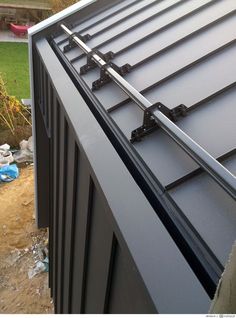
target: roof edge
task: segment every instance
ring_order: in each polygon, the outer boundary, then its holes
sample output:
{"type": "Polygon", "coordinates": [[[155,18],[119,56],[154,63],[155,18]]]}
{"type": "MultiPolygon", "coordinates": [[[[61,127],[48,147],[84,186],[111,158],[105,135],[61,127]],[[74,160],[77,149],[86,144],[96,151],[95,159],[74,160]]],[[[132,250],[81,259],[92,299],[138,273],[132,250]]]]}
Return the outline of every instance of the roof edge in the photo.
{"type": "Polygon", "coordinates": [[[82,0],[61,11],[44,20],[28,29],[28,34],[30,37],[39,32],[65,18],[71,15],[81,9],[97,1],[98,0],[82,0]]]}

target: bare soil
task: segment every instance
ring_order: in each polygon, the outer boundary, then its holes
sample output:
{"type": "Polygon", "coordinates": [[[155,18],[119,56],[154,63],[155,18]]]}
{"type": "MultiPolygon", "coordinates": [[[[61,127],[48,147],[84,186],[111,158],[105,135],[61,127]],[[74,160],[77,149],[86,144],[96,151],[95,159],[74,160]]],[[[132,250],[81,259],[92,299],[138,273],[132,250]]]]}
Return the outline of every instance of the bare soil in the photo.
{"type": "Polygon", "coordinates": [[[53,313],[53,306],[50,297],[50,291],[48,288],[48,272],[42,272],[29,279],[27,272],[35,266],[36,259],[34,247],[38,244],[47,244],[47,230],[38,230],[35,225],[34,212],[34,201],[33,166],[28,166],[20,169],[20,174],[19,178],[7,184],[0,184],[0,313],[11,314],[15,313],[24,314],[40,314],[53,313]]]}
{"type": "Polygon", "coordinates": [[[27,126],[21,127],[23,126],[18,126],[16,127],[15,128],[15,134],[13,135],[10,131],[9,129],[2,129],[4,128],[0,127],[0,145],[7,143],[7,144],[11,145],[12,148],[19,148],[19,144],[23,139],[28,140],[29,137],[32,136],[32,130],[31,126],[27,126]]]}

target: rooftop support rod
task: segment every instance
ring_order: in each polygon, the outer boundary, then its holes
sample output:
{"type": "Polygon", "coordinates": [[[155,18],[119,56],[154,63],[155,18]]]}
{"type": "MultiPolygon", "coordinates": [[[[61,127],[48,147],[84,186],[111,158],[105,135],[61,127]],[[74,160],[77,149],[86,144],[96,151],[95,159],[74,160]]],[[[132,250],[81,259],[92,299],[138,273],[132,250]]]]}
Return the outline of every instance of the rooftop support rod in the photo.
{"type": "MultiPolygon", "coordinates": [[[[151,111],[152,116],[158,125],[201,167],[234,199],[236,199],[236,177],[222,165],[205,150],[170,120],[160,111],[158,109],[151,111]]],[[[149,101],[133,87],[108,64],[95,53],[82,41],[68,29],[65,25],[61,24],[61,27],[67,35],[71,36],[73,40],[83,52],[87,54],[90,53],[91,57],[98,66],[105,68],[106,72],[115,83],[144,111],[153,104],[149,101]]]]}

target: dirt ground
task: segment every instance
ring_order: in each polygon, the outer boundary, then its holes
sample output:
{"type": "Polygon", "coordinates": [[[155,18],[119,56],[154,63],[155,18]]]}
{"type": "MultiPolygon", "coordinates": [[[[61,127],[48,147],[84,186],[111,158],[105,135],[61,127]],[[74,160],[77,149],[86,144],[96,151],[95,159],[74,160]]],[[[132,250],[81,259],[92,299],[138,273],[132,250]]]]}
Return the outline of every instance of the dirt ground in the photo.
{"type": "Polygon", "coordinates": [[[29,280],[28,272],[34,268],[39,258],[37,251],[43,246],[47,247],[47,234],[46,230],[38,230],[35,225],[34,214],[34,201],[33,166],[28,166],[20,169],[20,175],[18,179],[6,184],[0,184],[0,314],[9,314],[13,313],[30,314],[38,314],[53,313],[53,305],[50,296],[50,292],[48,288],[48,272],[40,272],[29,280]]]}
{"type": "Polygon", "coordinates": [[[1,128],[0,126],[0,145],[7,143],[7,144],[11,145],[12,148],[19,148],[19,142],[23,140],[24,139],[28,140],[29,137],[32,136],[32,130],[31,126],[23,126],[25,127],[20,126],[16,126],[15,129],[15,135],[11,134],[10,130],[1,128]]]}

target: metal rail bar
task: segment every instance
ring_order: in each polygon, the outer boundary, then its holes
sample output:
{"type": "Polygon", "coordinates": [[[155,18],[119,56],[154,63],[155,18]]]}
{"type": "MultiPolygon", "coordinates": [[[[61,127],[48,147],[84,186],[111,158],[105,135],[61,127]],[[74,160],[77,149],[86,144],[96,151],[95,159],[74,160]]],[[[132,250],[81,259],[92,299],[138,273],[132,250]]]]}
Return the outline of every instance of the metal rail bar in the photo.
{"type": "MultiPolygon", "coordinates": [[[[222,165],[205,150],[170,120],[160,111],[158,109],[151,111],[153,118],[159,126],[196,162],[234,199],[236,199],[236,177],[222,165]]],[[[61,27],[65,33],[71,37],[84,53],[88,54],[90,53],[92,58],[97,65],[104,68],[111,79],[134,101],[143,111],[152,106],[152,103],[143,96],[110,66],[95,53],[69,29],[65,25],[61,24],[61,27]]]]}

